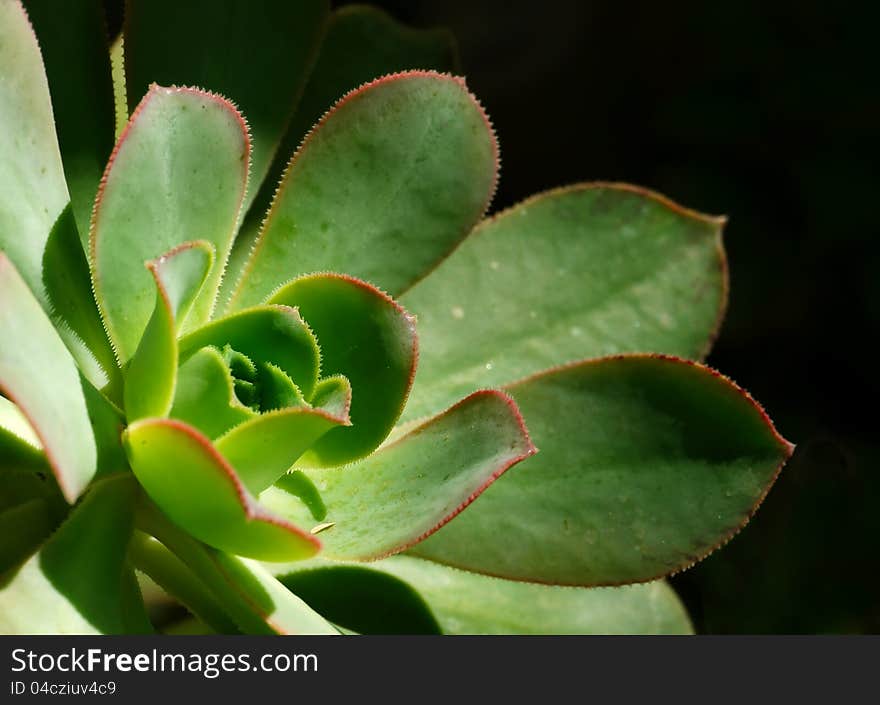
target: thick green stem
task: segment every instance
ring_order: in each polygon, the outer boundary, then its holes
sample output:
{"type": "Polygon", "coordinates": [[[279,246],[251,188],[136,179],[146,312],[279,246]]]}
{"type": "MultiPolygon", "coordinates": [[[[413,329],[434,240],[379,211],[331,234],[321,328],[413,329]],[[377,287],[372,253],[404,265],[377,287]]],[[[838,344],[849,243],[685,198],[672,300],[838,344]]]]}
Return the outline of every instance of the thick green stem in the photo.
{"type": "Polygon", "coordinates": [[[213,594],[183,562],[163,544],[144,533],[136,531],[129,547],[129,555],[135,567],[150,577],[161,587],[187,607],[193,614],[218,633],[235,633],[239,630],[216,600],[213,594]]]}
{"type": "Polygon", "coordinates": [[[259,607],[259,597],[248,595],[248,586],[238,581],[216,561],[214,549],[194,539],[176,527],[147,499],[143,498],[137,509],[136,524],[138,528],[157,539],[196,576],[200,578],[203,585],[211,592],[223,609],[241,630],[247,633],[273,633],[259,607]]]}

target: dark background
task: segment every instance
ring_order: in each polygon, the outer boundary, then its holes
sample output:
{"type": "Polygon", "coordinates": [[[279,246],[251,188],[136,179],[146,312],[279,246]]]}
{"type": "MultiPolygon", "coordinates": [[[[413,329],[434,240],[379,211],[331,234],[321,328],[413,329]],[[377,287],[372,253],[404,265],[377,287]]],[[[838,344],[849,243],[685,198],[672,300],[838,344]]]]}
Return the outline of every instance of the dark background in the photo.
{"type": "Polygon", "coordinates": [[[622,180],[651,187],[692,208],[731,217],[724,237],[730,260],[732,292],[727,322],[708,362],[734,378],[767,407],[782,433],[799,447],[753,522],[725,548],[672,581],[689,606],[698,630],[706,632],[880,632],[880,531],[878,459],[876,348],[869,342],[880,318],[880,250],[878,243],[880,168],[880,65],[877,40],[878,4],[821,1],[645,2],[594,1],[482,2],[459,0],[373,1],[414,27],[447,26],[456,34],[468,83],[493,117],[502,149],[502,179],[494,208],[503,208],[539,190],[582,180],[622,180]]]}

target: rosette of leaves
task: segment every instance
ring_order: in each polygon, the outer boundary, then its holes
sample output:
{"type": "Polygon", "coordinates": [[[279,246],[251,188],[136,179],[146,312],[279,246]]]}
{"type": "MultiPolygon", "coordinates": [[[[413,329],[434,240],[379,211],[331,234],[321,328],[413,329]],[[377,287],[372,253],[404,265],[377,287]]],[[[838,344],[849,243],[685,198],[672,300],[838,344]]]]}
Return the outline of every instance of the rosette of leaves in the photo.
{"type": "Polygon", "coordinates": [[[585,183],[541,194],[485,220],[498,176],[498,144],[485,112],[453,70],[455,49],[444,32],[409,30],[369,7],[331,11],[324,1],[224,3],[129,0],[122,37],[108,52],[101,3],[0,0],[0,571],[0,632],[150,632],[141,586],[146,575],[197,617],[199,628],[224,632],[677,632],[690,630],[687,615],[662,577],[691,565],[737,533],[758,505],[792,450],[748,393],[699,362],[718,330],[728,292],[720,219],[699,215],[638,187],[585,183]]]}

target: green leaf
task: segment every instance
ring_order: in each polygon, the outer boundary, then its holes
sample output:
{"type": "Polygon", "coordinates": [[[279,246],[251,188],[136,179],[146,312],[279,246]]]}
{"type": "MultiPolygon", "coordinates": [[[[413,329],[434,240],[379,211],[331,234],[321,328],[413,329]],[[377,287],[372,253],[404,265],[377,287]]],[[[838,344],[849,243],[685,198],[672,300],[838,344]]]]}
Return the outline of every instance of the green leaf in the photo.
{"type": "Polygon", "coordinates": [[[483,214],[494,191],[497,171],[497,146],[486,115],[459,78],[419,70],[381,78],[344,96],[311,132],[289,164],[230,304],[235,309],[261,302],[279,285],[295,275],[328,270],[351,274],[394,293],[411,284],[458,243],[483,214]]]}
{"type": "Polygon", "coordinates": [[[448,72],[457,68],[457,52],[454,36],[446,29],[415,29],[399,22],[381,9],[365,5],[353,5],[338,8],[332,14],[313,70],[288,128],[285,138],[286,153],[279,150],[278,177],[293,151],[330,106],[343,95],[378,77],[414,69],[448,72]]]}
{"type": "Polygon", "coordinates": [[[514,582],[466,572],[405,556],[398,556],[376,563],[374,567],[407,582],[424,598],[446,634],[690,634],[692,629],[687,613],[673,590],[664,582],[601,588],[575,588],[514,582]]]}
{"type": "Polygon", "coordinates": [[[377,447],[388,434],[401,413],[415,374],[418,351],[415,320],[390,297],[366,283],[345,275],[315,274],[296,279],[278,290],[269,300],[269,304],[282,304],[297,308],[320,342],[323,370],[328,373],[345,375],[352,387],[351,426],[336,428],[319,441],[301,462],[307,465],[340,465],[365,456],[377,447]]]}
{"type": "Polygon", "coordinates": [[[184,605],[190,612],[219,633],[235,633],[237,628],[227,615],[209,588],[176,556],[160,542],[140,532],[136,532],[129,548],[129,555],[137,569],[149,576],[166,592],[184,605]]]}
{"type": "Polygon", "coordinates": [[[247,180],[249,141],[243,118],[228,101],[216,95],[189,88],[165,88],[154,85],[137,107],[114,150],[97,197],[90,236],[92,274],[96,296],[109,336],[123,365],[132,357],[153,310],[154,283],[142,264],[196,237],[213,244],[216,255],[214,266],[186,321],[186,330],[194,329],[210,316],[225,261],[234,236],[247,180]]]}
{"type": "MultiPolygon", "coordinates": [[[[35,451],[40,451],[42,446],[40,441],[27,419],[13,402],[0,395],[0,428],[9,439],[10,443],[20,443],[35,451]]],[[[5,452],[3,456],[5,462],[8,456],[5,452]]]]}
{"type": "Polygon", "coordinates": [[[92,208],[102,173],[114,143],[114,108],[108,40],[103,6],[100,0],[82,0],[58,3],[54,0],[26,0],[27,10],[39,40],[52,100],[55,123],[76,224],[83,244],[87,243],[92,208]]]}
{"type": "Polygon", "coordinates": [[[225,551],[270,561],[295,560],[313,555],[321,545],[317,540],[294,526],[272,515],[257,504],[229,464],[199,432],[179,421],[167,419],[145,419],[131,424],[125,432],[124,441],[132,469],[149,496],[171,520],[200,540],[225,551]]]}
{"type": "Polygon", "coordinates": [[[304,87],[320,43],[329,11],[329,0],[298,0],[294,2],[277,2],[273,0],[228,0],[219,11],[215,0],[128,0],[124,33],[125,71],[130,109],[134,107],[150,84],[201,86],[224,95],[237,104],[249,121],[253,141],[251,190],[254,194],[261,184],[283,135],[293,107],[304,87]]]}
{"type": "Polygon", "coordinates": [[[255,362],[271,362],[284,371],[298,387],[306,399],[311,399],[317,385],[320,367],[320,357],[318,345],[314,335],[296,310],[287,306],[271,305],[255,307],[215,320],[181,339],[179,345],[180,361],[185,362],[199,349],[209,346],[222,350],[226,345],[255,362]]]}
{"type": "Polygon", "coordinates": [[[277,481],[309,447],[333,428],[350,424],[348,415],[336,416],[319,408],[297,406],[266,412],[231,429],[215,442],[216,449],[236,470],[243,484],[253,493],[259,493],[277,481]]]}
{"type": "Polygon", "coordinates": [[[41,498],[35,498],[8,509],[0,510],[0,536],[4,537],[0,545],[0,575],[5,572],[29,556],[51,532],[52,526],[45,500],[41,498]]]}
{"type": "Polygon", "coordinates": [[[506,384],[544,369],[574,360],[623,352],[658,352],[693,358],[704,355],[715,335],[725,306],[727,287],[726,265],[720,239],[723,221],[688,211],[655,194],[624,185],[584,184],[540,194],[482,223],[445,262],[401,298],[405,306],[417,316],[423,349],[418,376],[405,414],[408,419],[435,412],[471,388],[506,384]]]}
{"type": "Polygon", "coordinates": [[[258,234],[264,217],[289,159],[310,129],[337,99],[376,77],[415,68],[448,72],[457,68],[457,52],[453,35],[445,30],[424,30],[407,27],[376,7],[354,5],[341,7],[332,13],[314,68],[267,175],[249,210],[232,250],[227,275],[219,299],[226,302],[258,234]]]}
{"type": "Polygon", "coordinates": [[[0,83],[0,250],[13,262],[33,294],[46,306],[41,274],[43,249],[53,225],[69,199],[54,124],[50,95],[38,44],[23,7],[16,0],[1,0],[0,5],[0,64],[3,68],[3,79],[0,83]]]}
{"type": "Polygon", "coordinates": [[[81,380],[81,384],[97,450],[97,476],[126,471],[128,467],[127,461],[121,440],[121,435],[125,425],[123,413],[100,392],[93,387],[85,380],[81,380]]]}
{"type": "MultiPolygon", "coordinates": [[[[118,384],[120,372],[92,292],[88,262],[78,234],[72,209],[69,204],[62,212],[53,227],[45,247],[42,264],[42,279],[53,316],[60,320],[58,326],[59,332],[63,337],[68,329],[85,347],[84,353],[95,360],[101,369],[97,372],[89,374],[89,360],[80,355],[76,358],[80,368],[97,388],[101,388],[111,381],[118,384]]],[[[65,340],[72,354],[76,356],[81,347],[69,340],[65,340]]]]}
{"type": "MultiPolygon", "coordinates": [[[[422,540],[457,515],[503,472],[535,451],[516,408],[508,396],[496,391],[481,391],[474,394],[363,460],[343,468],[302,470],[319,489],[328,511],[322,536],[323,555],[336,559],[371,560],[396,553],[422,540]]],[[[295,496],[274,486],[259,497],[270,509],[292,521],[306,525],[313,521],[310,508],[295,496]]]]}
{"type": "Polygon", "coordinates": [[[121,633],[125,631],[124,601],[125,557],[133,523],[133,505],[137,487],[129,474],[99,480],[48,542],[20,568],[4,576],[0,590],[0,634],[72,634],[121,633]]]}
{"type": "MultiPolygon", "coordinates": [[[[335,635],[339,632],[304,601],[292,593],[257,562],[236,556],[215,552],[214,559],[227,580],[247,595],[257,614],[275,634],[321,635],[335,635]]],[[[242,620],[242,626],[252,633],[257,632],[256,625],[242,620]]]]}
{"type": "Polygon", "coordinates": [[[0,350],[0,392],[18,406],[38,436],[61,489],[68,501],[73,503],[95,473],[97,454],[79,376],[72,358],[47,317],[6,255],[0,252],[0,330],[4,331],[0,350]]]}
{"type": "Polygon", "coordinates": [[[687,568],[730,539],[744,525],[768,491],[793,447],[779,435],[755,401],[729,380],[699,364],[665,356],[631,355],[586,361],[546,372],[507,388],[520,407],[541,453],[494,484],[469,511],[413,549],[413,554],[457,567],[519,580],[589,586],[646,581],[687,568]]]}
{"type": "Polygon", "coordinates": [[[139,514],[139,522],[143,528],[159,540],[202,581],[225,611],[243,632],[254,634],[278,633],[283,634],[338,634],[337,630],[300,599],[291,593],[265,568],[255,561],[225,554],[195,541],[188,535],[177,530],[150,506],[144,506],[139,514]]]}
{"type": "Polygon", "coordinates": [[[232,376],[221,353],[215,347],[202,347],[179,367],[174,401],[169,416],[183,421],[196,428],[211,439],[215,439],[236,425],[257,416],[257,412],[243,405],[235,395],[232,376]]]}
{"type": "Polygon", "coordinates": [[[115,133],[117,140],[128,121],[129,116],[127,102],[125,79],[123,38],[121,33],[111,45],[110,50],[111,73],[113,85],[115,122],[115,133]]]}
{"type": "Polygon", "coordinates": [[[156,283],[156,301],[154,311],[127,371],[124,392],[126,416],[129,422],[149,416],[167,416],[172,406],[177,375],[178,357],[177,335],[213,266],[213,246],[205,241],[195,241],[180,245],[161,257],[146,264],[156,283]]]}
{"type": "Polygon", "coordinates": [[[332,622],[361,634],[440,634],[440,626],[422,596],[408,583],[388,573],[369,566],[350,564],[337,564],[315,560],[292,566],[292,572],[279,574],[279,579],[286,587],[332,622]]]}

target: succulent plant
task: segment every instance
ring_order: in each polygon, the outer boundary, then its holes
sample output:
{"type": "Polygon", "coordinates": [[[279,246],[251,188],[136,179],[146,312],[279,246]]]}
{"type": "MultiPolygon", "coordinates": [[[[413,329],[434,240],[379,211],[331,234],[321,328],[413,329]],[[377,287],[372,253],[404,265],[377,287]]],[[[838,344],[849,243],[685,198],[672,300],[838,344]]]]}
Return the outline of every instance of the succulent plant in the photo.
{"type": "Polygon", "coordinates": [[[792,451],[750,395],[700,362],[718,331],[728,291],[720,218],[705,217],[640,188],[595,182],[549,191],[484,220],[498,180],[499,148],[487,115],[454,70],[455,47],[444,32],[409,30],[370,7],[349,7],[331,13],[325,1],[212,3],[128,0],[122,39],[108,52],[101,2],[0,1],[0,632],[151,632],[143,591],[156,584],[198,619],[197,628],[223,632],[679,632],[691,629],[684,609],[662,578],[700,560],[743,527],[792,451]]]}

